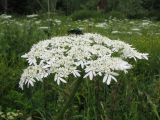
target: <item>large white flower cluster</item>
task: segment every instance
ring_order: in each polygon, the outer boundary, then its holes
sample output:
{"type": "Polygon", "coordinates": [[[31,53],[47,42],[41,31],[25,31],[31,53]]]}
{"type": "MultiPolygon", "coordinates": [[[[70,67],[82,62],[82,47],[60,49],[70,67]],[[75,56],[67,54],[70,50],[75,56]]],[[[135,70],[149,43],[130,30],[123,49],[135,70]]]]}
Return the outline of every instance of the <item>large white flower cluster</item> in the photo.
{"type": "Polygon", "coordinates": [[[122,71],[126,72],[133,67],[127,61],[123,60],[127,58],[142,59],[148,59],[148,54],[140,53],[138,52],[128,44],[118,40],[111,40],[108,38],[97,34],[90,33],[86,33],[82,35],[73,35],[58,37],[54,37],[49,40],[40,41],[40,42],[32,46],[31,51],[21,57],[26,58],[29,64],[29,67],[25,69],[21,77],[19,84],[22,89],[26,83],[29,88],[30,84],[32,87],[36,81],[41,81],[53,72],[55,74],[54,81],[56,81],[58,85],[62,82],[66,83],[68,82],[64,79],[71,75],[75,77],[79,77],[82,75],[81,72],[86,73],[82,76],[85,78],[89,77],[90,80],[97,76],[102,76],[104,83],[110,84],[111,80],[117,81],[115,77],[118,75],[117,71],[122,71]]]}

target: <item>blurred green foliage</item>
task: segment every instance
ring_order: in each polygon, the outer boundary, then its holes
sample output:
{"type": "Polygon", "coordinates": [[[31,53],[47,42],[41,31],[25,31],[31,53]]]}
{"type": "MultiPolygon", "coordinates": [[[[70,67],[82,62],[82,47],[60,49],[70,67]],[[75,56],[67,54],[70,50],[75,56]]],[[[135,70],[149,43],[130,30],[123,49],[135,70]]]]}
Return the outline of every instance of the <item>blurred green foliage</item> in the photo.
{"type": "Polygon", "coordinates": [[[77,11],[72,14],[71,17],[73,20],[82,20],[94,18],[98,18],[101,17],[102,19],[103,15],[101,12],[86,10],[80,10],[82,11],[77,11]]]}
{"type": "Polygon", "coordinates": [[[75,14],[75,12],[83,10],[92,10],[96,12],[99,1],[106,1],[105,3],[106,9],[104,10],[106,13],[114,11],[119,12],[123,15],[129,18],[136,18],[153,17],[157,19],[160,19],[160,1],[158,0],[75,0],[33,0],[35,1],[31,0],[0,0],[0,13],[17,14],[23,14],[42,13],[50,12],[55,13],[59,13],[67,15],[75,14]]]}
{"type": "MultiPolygon", "coordinates": [[[[160,68],[159,70],[160,62],[160,22],[145,20],[141,20],[115,19],[117,15],[113,16],[105,16],[99,17],[99,13],[95,19],[91,14],[90,19],[86,17],[79,18],[75,17],[75,22],[70,17],[50,15],[50,17],[43,15],[36,18],[26,18],[0,19],[0,92],[0,110],[4,112],[19,110],[23,113],[23,119],[29,118],[32,116],[33,120],[54,120],[61,109],[67,98],[70,93],[70,89],[74,83],[75,78],[69,77],[68,80],[68,84],[57,86],[53,79],[54,75],[50,76],[42,82],[36,83],[35,87],[27,88],[23,91],[18,87],[18,83],[23,70],[27,65],[26,61],[20,57],[22,55],[30,50],[31,46],[41,40],[44,40],[59,35],[66,35],[68,29],[77,27],[82,28],[84,32],[99,33],[113,39],[121,39],[131,44],[140,51],[149,53],[149,61],[139,61],[137,62],[130,60],[134,68],[127,74],[122,73],[118,78],[118,83],[113,83],[109,86],[101,82],[101,78],[97,78],[92,81],[85,79],[75,97],[72,105],[65,113],[64,119],[70,120],[138,120],[159,120],[160,108],[160,68]],[[97,27],[97,25],[102,23],[106,23],[106,26],[102,27],[97,27]],[[56,19],[61,20],[60,24],[56,22],[56,19]],[[48,27],[48,29],[41,29],[41,27],[48,27]],[[138,27],[138,31],[131,30],[138,27]],[[112,31],[120,31],[116,33],[112,31]],[[83,19],[78,21],[77,19],[83,19]]],[[[113,14],[119,14],[118,12],[113,14]]]]}

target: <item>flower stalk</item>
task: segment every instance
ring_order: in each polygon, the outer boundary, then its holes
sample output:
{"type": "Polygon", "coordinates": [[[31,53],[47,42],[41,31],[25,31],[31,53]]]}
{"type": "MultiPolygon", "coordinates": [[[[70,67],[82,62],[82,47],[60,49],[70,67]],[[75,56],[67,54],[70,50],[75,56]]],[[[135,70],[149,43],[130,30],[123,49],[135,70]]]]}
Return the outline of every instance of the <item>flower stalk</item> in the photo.
{"type": "Polygon", "coordinates": [[[67,101],[63,107],[61,108],[63,108],[58,115],[56,119],[57,120],[63,120],[63,117],[66,111],[70,106],[71,108],[72,102],[73,100],[75,95],[79,88],[83,80],[83,76],[79,77],[78,79],[75,83],[73,87],[69,97],[67,101]]]}

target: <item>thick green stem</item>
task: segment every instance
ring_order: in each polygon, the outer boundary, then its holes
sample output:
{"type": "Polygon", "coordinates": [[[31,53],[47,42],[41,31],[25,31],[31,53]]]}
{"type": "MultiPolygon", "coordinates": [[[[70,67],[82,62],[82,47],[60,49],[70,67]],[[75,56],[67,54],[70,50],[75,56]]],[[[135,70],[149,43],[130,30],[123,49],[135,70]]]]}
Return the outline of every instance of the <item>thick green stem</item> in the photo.
{"type": "Polygon", "coordinates": [[[78,87],[79,89],[81,82],[82,84],[83,78],[84,77],[79,77],[77,81],[76,81],[74,86],[73,87],[69,97],[67,101],[58,115],[56,120],[63,120],[63,118],[64,114],[69,107],[71,107],[71,104],[77,91],[78,91],[78,87]]]}

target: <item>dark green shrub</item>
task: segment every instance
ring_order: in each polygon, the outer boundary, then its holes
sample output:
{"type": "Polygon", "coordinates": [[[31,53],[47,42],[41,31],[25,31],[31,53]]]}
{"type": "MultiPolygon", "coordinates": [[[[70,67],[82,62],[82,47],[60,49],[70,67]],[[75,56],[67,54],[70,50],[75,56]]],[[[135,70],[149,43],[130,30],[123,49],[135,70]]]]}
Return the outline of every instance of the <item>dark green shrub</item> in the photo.
{"type": "Polygon", "coordinates": [[[106,17],[110,17],[122,19],[127,17],[126,16],[124,13],[116,11],[113,11],[106,13],[106,17]]]}
{"type": "Polygon", "coordinates": [[[82,20],[92,18],[96,18],[103,17],[103,14],[101,12],[86,10],[79,10],[81,11],[77,11],[72,14],[71,17],[73,20],[82,20]]]}
{"type": "Polygon", "coordinates": [[[160,12],[158,11],[153,10],[149,12],[148,17],[152,18],[154,20],[160,20],[160,12]]]}
{"type": "Polygon", "coordinates": [[[146,17],[148,13],[148,9],[144,8],[143,5],[144,2],[141,0],[122,0],[120,1],[116,0],[114,1],[110,0],[108,1],[109,5],[108,7],[109,7],[108,11],[117,11],[122,14],[119,14],[119,16],[124,15],[128,17],[129,18],[142,18],[146,17]]]}

